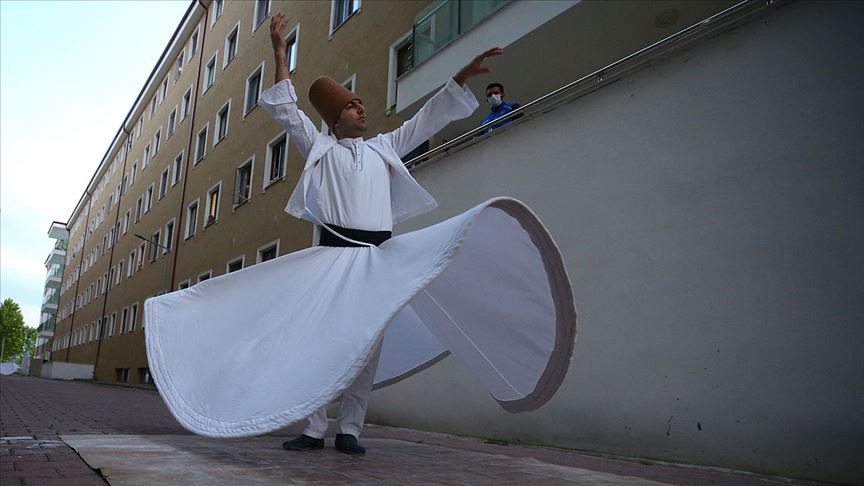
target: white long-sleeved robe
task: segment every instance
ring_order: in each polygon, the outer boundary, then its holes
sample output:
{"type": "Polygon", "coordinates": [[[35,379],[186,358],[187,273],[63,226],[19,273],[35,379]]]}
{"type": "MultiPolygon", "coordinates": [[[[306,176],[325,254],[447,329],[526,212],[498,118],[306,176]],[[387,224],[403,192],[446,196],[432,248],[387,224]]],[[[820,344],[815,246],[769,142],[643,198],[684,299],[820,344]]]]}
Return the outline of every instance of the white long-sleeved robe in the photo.
{"type": "MultiPolygon", "coordinates": [[[[151,371],[161,395],[179,422],[191,431],[207,436],[234,437],[261,434],[302,420],[334,399],[354,381],[383,337],[376,387],[396,383],[453,353],[505,410],[516,412],[535,409],[550,400],[566,375],[575,342],[576,315],[569,280],[559,251],[541,222],[525,205],[511,198],[494,198],[442,223],[392,238],[378,247],[346,248],[318,247],[305,249],[233,273],[213,278],[192,287],[145,301],[146,342],[151,371]]],[[[451,80],[417,115],[395,131],[362,142],[388,165],[393,224],[436,207],[434,199],[418,185],[398,159],[456,117],[466,117],[476,106],[476,99],[451,80]]],[[[321,209],[334,201],[328,197],[325,172],[329,157],[341,157],[335,138],[319,133],[296,106],[296,96],[290,84],[283,81],[262,96],[262,105],[294,133],[292,141],[308,161],[285,211],[310,220],[351,226],[351,215],[321,209]]],[[[370,226],[387,226],[384,220],[368,222],[370,226]]]]}

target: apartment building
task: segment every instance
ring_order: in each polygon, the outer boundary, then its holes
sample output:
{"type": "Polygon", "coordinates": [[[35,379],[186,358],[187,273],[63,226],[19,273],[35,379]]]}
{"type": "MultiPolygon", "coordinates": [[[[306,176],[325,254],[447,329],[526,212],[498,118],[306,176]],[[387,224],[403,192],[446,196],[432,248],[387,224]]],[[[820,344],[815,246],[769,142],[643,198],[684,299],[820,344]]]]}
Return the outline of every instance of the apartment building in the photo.
{"type": "MultiPolygon", "coordinates": [[[[273,84],[274,71],[268,19],[274,11],[282,11],[292,24],[288,39],[292,78],[301,92],[319,75],[330,75],[361,95],[370,113],[370,131],[394,129],[403,121],[387,103],[388,84],[393,82],[391,45],[412,30],[414,16],[430,2],[339,1],[327,2],[232,1],[192,2],[69,220],[70,252],[60,290],[58,324],[51,348],[54,361],[91,365],[94,379],[149,383],[142,322],[143,302],[150,296],[181,288],[309,246],[312,240],[312,226],[285,214],[282,210],[304,164],[281,128],[256,103],[261,93],[273,84]]],[[[303,98],[299,104],[317,124],[321,119],[303,98]]]]}

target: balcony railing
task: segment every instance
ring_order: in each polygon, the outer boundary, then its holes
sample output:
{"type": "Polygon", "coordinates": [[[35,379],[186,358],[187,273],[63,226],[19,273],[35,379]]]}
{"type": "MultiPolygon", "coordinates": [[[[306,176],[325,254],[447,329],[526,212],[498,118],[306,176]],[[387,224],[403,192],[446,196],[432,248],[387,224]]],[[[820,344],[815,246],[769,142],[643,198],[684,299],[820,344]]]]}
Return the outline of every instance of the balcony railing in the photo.
{"type": "Polygon", "coordinates": [[[413,29],[413,64],[417,65],[425,60],[509,2],[511,0],[444,0],[433,3],[416,17],[413,29]]]}
{"type": "Polygon", "coordinates": [[[68,242],[62,240],[58,240],[55,244],[54,249],[62,251],[66,251],[68,247],[68,242]]]}

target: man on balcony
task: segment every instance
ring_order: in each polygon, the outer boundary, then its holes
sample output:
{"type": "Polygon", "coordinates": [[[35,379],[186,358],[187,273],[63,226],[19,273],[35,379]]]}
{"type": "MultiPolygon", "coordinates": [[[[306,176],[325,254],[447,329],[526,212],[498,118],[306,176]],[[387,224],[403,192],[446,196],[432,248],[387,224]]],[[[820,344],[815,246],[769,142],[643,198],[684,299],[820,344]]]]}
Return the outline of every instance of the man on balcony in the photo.
{"type": "MultiPolygon", "coordinates": [[[[260,97],[261,104],[270,115],[286,128],[290,139],[306,161],[305,168],[285,210],[295,216],[322,226],[320,246],[377,246],[390,238],[394,224],[437,207],[435,199],[416,182],[399,159],[453,121],[469,116],[479,105],[465,83],[466,79],[490,71],[481,64],[488,57],[501,54],[501,49],[491,49],[478,56],[449,80],[443,89],[429,100],[413,118],[394,131],[368,139],[363,138],[367,130],[367,115],[362,100],[354,93],[327,77],[318,78],[309,89],[310,102],[326,123],[333,135],[320,133],[317,127],[297,106],[297,96],[289,75],[286,52],[287,19],[279,12],[271,20],[270,31],[276,64],[275,84],[260,97]]],[[[356,441],[362,430],[380,351],[381,342],[353,383],[343,393],[337,422],[336,449],[349,454],[363,454],[366,450],[356,441]]],[[[311,450],[323,448],[327,426],[326,408],[322,407],[310,417],[302,435],[282,445],[289,450],[311,450]]]]}
{"type": "MultiPolygon", "coordinates": [[[[501,117],[521,106],[517,103],[508,103],[504,101],[505,94],[503,85],[496,82],[488,85],[486,89],[487,102],[489,103],[491,111],[481,122],[481,125],[485,124],[501,117]]],[[[518,115],[513,118],[507,118],[493,125],[488,131],[498,128],[512,121],[522,115],[518,115]]]]}

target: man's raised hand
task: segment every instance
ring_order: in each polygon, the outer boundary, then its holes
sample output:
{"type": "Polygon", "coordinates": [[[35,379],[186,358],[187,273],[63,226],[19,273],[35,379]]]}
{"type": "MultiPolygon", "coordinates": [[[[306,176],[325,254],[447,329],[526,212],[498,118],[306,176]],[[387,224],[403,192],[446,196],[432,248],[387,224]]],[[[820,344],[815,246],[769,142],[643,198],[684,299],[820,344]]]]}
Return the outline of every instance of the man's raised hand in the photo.
{"type": "Polygon", "coordinates": [[[279,52],[284,52],[287,46],[286,39],[288,23],[283,14],[281,12],[276,14],[271,18],[270,27],[270,36],[274,51],[279,52]]]}
{"type": "Polygon", "coordinates": [[[477,56],[468,64],[464,67],[454,76],[454,79],[461,87],[468,78],[490,72],[490,68],[483,66],[482,63],[486,58],[499,55],[503,53],[503,49],[497,47],[489,49],[477,56]]]}

